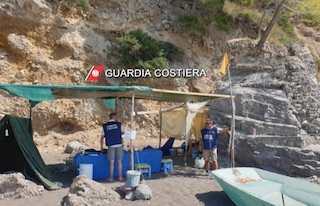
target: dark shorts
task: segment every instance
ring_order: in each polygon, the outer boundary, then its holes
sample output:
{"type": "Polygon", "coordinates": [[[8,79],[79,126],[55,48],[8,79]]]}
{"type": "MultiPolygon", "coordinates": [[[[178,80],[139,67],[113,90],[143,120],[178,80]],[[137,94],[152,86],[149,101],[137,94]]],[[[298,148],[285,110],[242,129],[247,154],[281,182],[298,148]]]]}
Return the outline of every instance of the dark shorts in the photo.
{"type": "Polygon", "coordinates": [[[115,159],[120,160],[122,160],[123,156],[123,146],[119,146],[121,147],[108,147],[107,158],[108,156],[109,161],[114,161],[115,159]]]}

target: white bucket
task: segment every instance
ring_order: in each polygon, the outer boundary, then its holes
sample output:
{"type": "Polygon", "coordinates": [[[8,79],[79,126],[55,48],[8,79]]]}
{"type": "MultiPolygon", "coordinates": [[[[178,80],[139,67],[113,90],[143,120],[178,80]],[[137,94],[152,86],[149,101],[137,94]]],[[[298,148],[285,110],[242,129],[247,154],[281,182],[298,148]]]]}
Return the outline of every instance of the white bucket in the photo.
{"type": "Polygon", "coordinates": [[[137,187],[139,185],[141,172],[139,171],[132,170],[128,170],[126,174],[127,178],[126,176],[126,185],[130,187],[137,187]]]}
{"type": "Polygon", "coordinates": [[[87,177],[88,179],[92,179],[93,177],[93,164],[80,164],[79,169],[79,175],[83,175],[87,177]]]}

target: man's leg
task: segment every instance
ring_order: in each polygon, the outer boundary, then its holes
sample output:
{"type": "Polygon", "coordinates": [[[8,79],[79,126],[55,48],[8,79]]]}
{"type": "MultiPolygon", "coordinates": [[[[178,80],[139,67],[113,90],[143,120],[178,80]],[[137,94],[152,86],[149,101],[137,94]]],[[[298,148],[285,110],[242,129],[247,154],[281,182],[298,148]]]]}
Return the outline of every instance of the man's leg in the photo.
{"type": "Polygon", "coordinates": [[[109,176],[108,180],[111,181],[113,181],[114,172],[114,168],[115,152],[115,148],[110,147],[109,146],[107,155],[110,163],[109,164],[109,176]]]}
{"type": "Polygon", "coordinates": [[[117,163],[118,161],[118,166],[119,180],[122,181],[123,180],[122,171],[122,160],[118,160],[117,163]]]}
{"type": "Polygon", "coordinates": [[[205,166],[206,172],[208,172],[210,168],[210,163],[207,159],[205,162],[205,166]]]}
{"type": "Polygon", "coordinates": [[[205,166],[204,167],[206,171],[206,173],[208,173],[210,168],[209,155],[209,150],[203,150],[203,157],[205,161],[205,166]]]}
{"type": "Polygon", "coordinates": [[[123,181],[124,180],[122,174],[122,165],[123,151],[123,147],[118,147],[120,148],[116,148],[116,155],[118,166],[118,177],[119,181],[123,181]]]}
{"type": "Polygon", "coordinates": [[[212,158],[214,169],[214,170],[219,169],[218,165],[217,156],[217,149],[218,148],[214,149],[212,154],[212,158]]]}
{"type": "Polygon", "coordinates": [[[110,160],[109,171],[109,173],[110,175],[108,180],[111,181],[113,181],[114,165],[114,160],[110,160]]]}

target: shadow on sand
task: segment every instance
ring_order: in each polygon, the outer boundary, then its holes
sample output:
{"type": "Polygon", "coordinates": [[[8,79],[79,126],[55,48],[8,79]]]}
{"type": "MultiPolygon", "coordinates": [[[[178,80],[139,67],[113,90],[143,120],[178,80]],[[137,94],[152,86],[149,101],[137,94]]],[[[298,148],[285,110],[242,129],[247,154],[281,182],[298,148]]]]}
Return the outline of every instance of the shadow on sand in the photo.
{"type": "Polygon", "coordinates": [[[213,206],[211,205],[220,206],[235,206],[235,205],[229,198],[226,194],[225,192],[221,191],[211,191],[213,192],[209,192],[200,194],[196,194],[196,198],[201,202],[203,202],[205,206],[213,206]]]}

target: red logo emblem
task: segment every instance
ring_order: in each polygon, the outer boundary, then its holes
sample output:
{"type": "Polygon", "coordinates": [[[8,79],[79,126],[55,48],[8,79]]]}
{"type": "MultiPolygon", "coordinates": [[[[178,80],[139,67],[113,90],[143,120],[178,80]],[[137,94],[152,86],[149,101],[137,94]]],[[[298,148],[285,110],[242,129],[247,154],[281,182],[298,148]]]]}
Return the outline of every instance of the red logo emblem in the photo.
{"type": "Polygon", "coordinates": [[[102,71],[103,73],[104,67],[103,65],[95,65],[91,67],[87,74],[85,78],[85,81],[97,81],[101,75],[102,71]]]}

